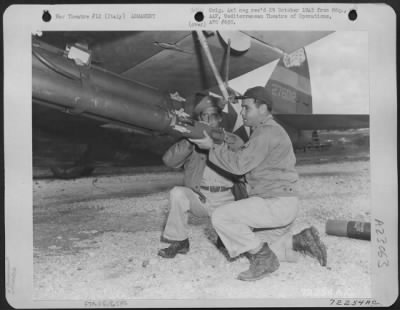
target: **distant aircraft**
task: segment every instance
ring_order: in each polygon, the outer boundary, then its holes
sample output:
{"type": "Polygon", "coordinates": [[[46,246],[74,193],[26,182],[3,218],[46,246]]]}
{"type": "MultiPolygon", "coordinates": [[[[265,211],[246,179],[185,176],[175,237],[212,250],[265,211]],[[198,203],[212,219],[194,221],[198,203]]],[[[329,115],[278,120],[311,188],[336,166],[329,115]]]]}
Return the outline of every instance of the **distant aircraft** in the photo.
{"type": "MultiPolygon", "coordinates": [[[[209,62],[207,52],[199,42],[199,34],[190,31],[90,32],[63,32],[51,31],[32,37],[32,64],[33,140],[40,133],[46,132],[50,144],[62,137],[89,144],[78,160],[67,167],[52,167],[56,176],[68,178],[91,173],[94,167],[91,161],[95,144],[113,143],[132,144],[130,140],[139,135],[146,136],[150,148],[160,148],[162,139],[170,144],[181,134],[177,129],[176,120],[191,114],[200,94],[224,95],[209,62]]],[[[364,128],[369,127],[369,115],[315,115],[312,110],[312,94],[307,56],[304,47],[330,34],[329,31],[248,31],[231,33],[207,31],[203,32],[211,55],[220,72],[225,71],[225,83],[231,95],[235,90],[235,83],[250,82],[252,86],[264,85],[272,97],[274,118],[283,125],[288,132],[295,146],[304,145],[312,138],[304,135],[304,130],[364,128]],[[258,80],[251,80],[251,73],[269,64],[272,68],[270,75],[258,80]]],[[[239,116],[240,103],[227,102],[225,106],[224,128],[247,140],[248,136],[239,116]]]]}

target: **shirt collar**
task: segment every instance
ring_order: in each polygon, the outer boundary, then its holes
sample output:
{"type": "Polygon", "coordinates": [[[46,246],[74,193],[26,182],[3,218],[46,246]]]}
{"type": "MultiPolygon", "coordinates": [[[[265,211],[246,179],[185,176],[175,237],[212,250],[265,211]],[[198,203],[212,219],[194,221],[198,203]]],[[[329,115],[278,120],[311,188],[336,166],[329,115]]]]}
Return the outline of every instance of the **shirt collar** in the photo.
{"type": "Polygon", "coordinates": [[[262,120],[258,125],[254,127],[254,129],[268,125],[272,124],[273,118],[272,114],[269,114],[269,115],[265,117],[266,118],[262,120]]]}

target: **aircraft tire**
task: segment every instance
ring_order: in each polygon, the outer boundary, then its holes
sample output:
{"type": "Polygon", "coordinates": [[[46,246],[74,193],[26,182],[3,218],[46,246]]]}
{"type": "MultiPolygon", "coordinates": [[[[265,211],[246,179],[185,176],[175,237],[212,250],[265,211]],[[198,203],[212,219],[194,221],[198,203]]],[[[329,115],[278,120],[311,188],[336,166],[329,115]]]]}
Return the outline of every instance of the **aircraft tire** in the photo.
{"type": "Polygon", "coordinates": [[[76,166],[74,167],[66,168],[56,167],[52,167],[50,168],[55,178],[66,179],[72,179],[89,176],[92,174],[95,169],[95,167],[89,166],[76,166]]]}

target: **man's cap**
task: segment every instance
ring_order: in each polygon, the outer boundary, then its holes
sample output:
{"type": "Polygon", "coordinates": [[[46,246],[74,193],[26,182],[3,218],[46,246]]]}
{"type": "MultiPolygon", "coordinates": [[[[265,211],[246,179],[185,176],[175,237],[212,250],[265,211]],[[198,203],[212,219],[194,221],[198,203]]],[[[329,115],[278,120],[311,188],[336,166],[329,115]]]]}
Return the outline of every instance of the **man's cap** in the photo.
{"type": "Polygon", "coordinates": [[[271,107],[272,105],[272,101],[270,96],[265,87],[259,86],[255,86],[257,87],[250,88],[241,96],[235,96],[236,99],[240,99],[253,98],[257,100],[262,101],[266,104],[271,107]]]}
{"type": "Polygon", "coordinates": [[[221,111],[220,104],[220,99],[210,96],[204,96],[195,107],[193,113],[198,116],[202,112],[206,109],[212,107],[216,108],[218,111],[219,112],[221,111]]]}

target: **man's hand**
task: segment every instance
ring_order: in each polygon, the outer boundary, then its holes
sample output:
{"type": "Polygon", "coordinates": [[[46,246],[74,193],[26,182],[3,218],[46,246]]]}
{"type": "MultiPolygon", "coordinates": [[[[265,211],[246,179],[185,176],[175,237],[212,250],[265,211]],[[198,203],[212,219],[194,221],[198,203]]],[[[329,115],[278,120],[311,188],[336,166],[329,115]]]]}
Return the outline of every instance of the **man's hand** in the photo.
{"type": "Polygon", "coordinates": [[[201,139],[189,139],[189,141],[190,141],[198,146],[199,148],[204,149],[211,149],[214,143],[213,141],[206,131],[203,131],[205,137],[201,139]]]}
{"type": "Polygon", "coordinates": [[[225,133],[224,141],[228,144],[228,148],[233,151],[237,151],[238,150],[242,147],[244,143],[242,139],[238,136],[232,133],[226,132],[225,133]]]}

